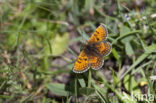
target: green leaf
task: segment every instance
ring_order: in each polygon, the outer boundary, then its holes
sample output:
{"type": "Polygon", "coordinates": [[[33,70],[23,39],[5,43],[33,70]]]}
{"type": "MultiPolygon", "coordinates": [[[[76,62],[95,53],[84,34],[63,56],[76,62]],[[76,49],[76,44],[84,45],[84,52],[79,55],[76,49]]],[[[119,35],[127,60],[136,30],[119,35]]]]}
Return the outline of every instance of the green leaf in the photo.
{"type": "Polygon", "coordinates": [[[133,75],[132,78],[130,75],[126,75],[124,79],[124,85],[127,90],[130,91],[132,90],[133,94],[137,93],[141,93],[141,92],[138,86],[138,81],[137,83],[133,75]]]}
{"type": "Polygon", "coordinates": [[[53,93],[57,95],[64,96],[66,96],[70,93],[64,89],[66,89],[66,88],[64,84],[56,83],[49,83],[51,84],[47,84],[46,87],[53,93]]]}
{"type": "Polygon", "coordinates": [[[79,89],[80,94],[82,94],[87,95],[87,96],[92,94],[95,93],[95,89],[93,88],[84,87],[79,89]]]}
{"type": "Polygon", "coordinates": [[[93,7],[95,4],[95,0],[85,0],[85,10],[88,11],[93,8],[93,7]]]}
{"type": "MultiPolygon", "coordinates": [[[[126,34],[130,33],[130,29],[126,26],[122,26],[120,29],[120,34],[121,36],[125,36],[126,34]]],[[[126,37],[121,40],[121,42],[125,44],[125,43],[129,42],[133,39],[133,35],[130,35],[126,37]]]]}
{"type": "Polygon", "coordinates": [[[121,26],[120,29],[120,35],[125,35],[125,34],[130,32],[130,29],[126,26],[121,26]]]}
{"type": "MultiPolygon", "coordinates": [[[[55,39],[53,43],[52,44],[52,48],[51,46],[52,50],[52,55],[54,56],[58,56],[64,53],[67,48],[68,48],[69,40],[69,33],[64,33],[62,36],[58,34],[57,34],[55,39]]],[[[47,49],[47,54],[51,53],[50,52],[50,50],[47,45],[46,51],[47,49]]]]}
{"type": "MultiPolygon", "coordinates": [[[[113,81],[114,85],[118,84],[121,84],[119,82],[119,78],[118,78],[116,73],[112,68],[113,72],[113,77],[114,83],[113,81]]],[[[116,86],[114,86],[114,87],[115,87],[116,86]]]]}
{"type": "MultiPolygon", "coordinates": [[[[123,36],[130,32],[130,29],[126,26],[122,26],[120,29],[120,35],[123,36]]],[[[133,37],[131,34],[130,36],[128,36],[124,38],[121,40],[123,44],[124,43],[130,42],[131,39],[132,41],[133,37]]]]}
{"type": "MultiPolygon", "coordinates": [[[[132,46],[131,46],[130,42],[133,38],[135,36],[131,35],[129,36],[128,36],[122,39],[121,41],[124,45],[125,43],[125,49],[126,53],[128,56],[132,56],[134,53],[132,46]]],[[[130,29],[126,26],[122,26],[120,29],[120,35],[123,36],[130,32],[130,29]]]]}
{"type": "Polygon", "coordinates": [[[16,34],[12,33],[12,34],[8,36],[7,40],[8,42],[7,41],[8,46],[12,47],[15,43],[16,41],[16,34]]]}
{"type": "Polygon", "coordinates": [[[78,80],[81,86],[82,87],[86,87],[86,84],[84,79],[83,78],[79,78],[78,80]]]}
{"type": "Polygon", "coordinates": [[[133,49],[130,43],[131,42],[127,42],[125,46],[126,52],[126,53],[128,56],[132,56],[134,53],[133,49]]]}
{"type": "Polygon", "coordinates": [[[156,52],[156,44],[153,44],[147,47],[146,48],[146,52],[150,53],[155,52],[156,52]]]}
{"type": "Polygon", "coordinates": [[[116,60],[120,61],[120,56],[114,47],[113,49],[112,47],[112,52],[116,60]]]}

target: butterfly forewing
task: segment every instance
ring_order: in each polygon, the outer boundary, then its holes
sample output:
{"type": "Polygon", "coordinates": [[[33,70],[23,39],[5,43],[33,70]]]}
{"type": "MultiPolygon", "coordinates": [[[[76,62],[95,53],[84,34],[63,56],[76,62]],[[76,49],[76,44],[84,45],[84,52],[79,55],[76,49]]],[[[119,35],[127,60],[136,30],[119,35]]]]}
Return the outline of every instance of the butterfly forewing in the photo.
{"type": "Polygon", "coordinates": [[[104,24],[101,24],[95,31],[92,35],[88,42],[88,44],[90,44],[104,41],[106,39],[107,35],[107,30],[104,24]]]}
{"type": "Polygon", "coordinates": [[[85,50],[82,50],[76,62],[75,63],[73,70],[75,73],[80,73],[84,72],[88,70],[90,66],[89,65],[89,59],[87,55],[84,51],[85,50]]]}

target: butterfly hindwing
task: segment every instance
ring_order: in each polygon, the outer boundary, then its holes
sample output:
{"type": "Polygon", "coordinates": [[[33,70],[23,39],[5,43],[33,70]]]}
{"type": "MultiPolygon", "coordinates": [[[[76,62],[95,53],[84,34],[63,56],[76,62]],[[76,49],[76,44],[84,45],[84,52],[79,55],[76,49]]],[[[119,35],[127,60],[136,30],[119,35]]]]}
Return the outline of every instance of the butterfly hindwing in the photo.
{"type": "Polygon", "coordinates": [[[94,48],[98,49],[99,52],[103,57],[108,55],[111,51],[111,44],[108,42],[101,42],[95,45],[97,46],[94,48]]]}
{"type": "Polygon", "coordinates": [[[91,65],[92,69],[96,69],[95,70],[99,69],[103,66],[104,62],[103,58],[98,56],[99,55],[93,55],[89,57],[89,62],[91,65]]]}
{"type": "Polygon", "coordinates": [[[98,51],[98,54],[96,55],[91,55],[89,58],[89,63],[91,63],[91,65],[92,69],[96,69],[95,70],[99,69],[103,66],[104,62],[103,57],[107,55],[111,52],[111,44],[108,42],[103,42],[105,43],[101,42],[99,43],[97,43],[95,49],[98,49],[95,51],[98,51]]]}

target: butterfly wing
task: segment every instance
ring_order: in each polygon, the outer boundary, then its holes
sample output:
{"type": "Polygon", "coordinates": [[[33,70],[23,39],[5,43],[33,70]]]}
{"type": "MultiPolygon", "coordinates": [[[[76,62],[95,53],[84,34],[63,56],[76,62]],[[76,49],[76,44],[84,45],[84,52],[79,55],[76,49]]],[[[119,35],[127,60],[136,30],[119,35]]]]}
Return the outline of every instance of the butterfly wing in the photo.
{"type": "Polygon", "coordinates": [[[104,24],[101,24],[95,31],[92,35],[88,42],[88,44],[91,44],[101,42],[105,40],[107,36],[108,32],[107,34],[107,30],[104,24]]]}
{"type": "Polygon", "coordinates": [[[107,55],[111,52],[111,44],[108,42],[102,43],[104,42],[101,42],[95,45],[97,46],[94,48],[98,50],[95,50],[99,52],[98,53],[97,55],[93,55],[89,57],[89,62],[91,65],[92,69],[96,69],[95,70],[99,69],[103,66],[104,62],[103,57],[107,55]]]}
{"type": "Polygon", "coordinates": [[[101,42],[95,45],[97,46],[95,47],[97,50],[102,56],[102,57],[106,56],[110,54],[112,49],[111,46],[112,45],[108,42],[101,42]]]}
{"type": "Polygon", "coordinates": [[[103,66],[104,62],[103,58],[97,55],[93,55],[89,57],[89,62],[91,65],[92,69],[98,70],[99,69],[103,66]]]}
{"type": "Polygon", "coordinates": [[[78,73],[82,73],[86,71],[90,68],[89,61],[89,59],[87,55],[84,51],[85,50],[82,50],[76,62],[75,63],[73,70],[73,72],[78,73]]]}

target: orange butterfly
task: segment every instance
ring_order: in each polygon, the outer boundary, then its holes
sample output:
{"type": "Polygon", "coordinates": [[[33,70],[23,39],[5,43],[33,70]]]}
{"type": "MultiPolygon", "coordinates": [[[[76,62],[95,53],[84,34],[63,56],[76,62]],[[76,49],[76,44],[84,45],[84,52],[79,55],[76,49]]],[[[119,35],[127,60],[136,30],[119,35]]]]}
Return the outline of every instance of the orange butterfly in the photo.
{"type": "Polygon", "coordinates": [[[105,41],[107,37],[107,35],[108,33],[106,28],[104,24],[101,24],[92,35],[87,44],[86,44],[78,57],[76,62],[75,63],[73,70],[73,72],[78,73],[82,73],[88,70],[90,67],[95,70],[99,69],[103,66],[104,62],[103,58],[111,52],[111,45],[110,43],[105,41]]]}

